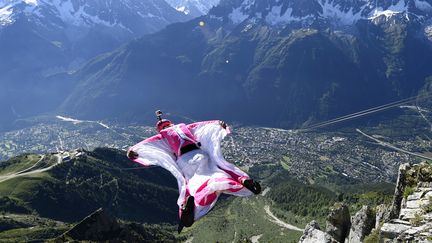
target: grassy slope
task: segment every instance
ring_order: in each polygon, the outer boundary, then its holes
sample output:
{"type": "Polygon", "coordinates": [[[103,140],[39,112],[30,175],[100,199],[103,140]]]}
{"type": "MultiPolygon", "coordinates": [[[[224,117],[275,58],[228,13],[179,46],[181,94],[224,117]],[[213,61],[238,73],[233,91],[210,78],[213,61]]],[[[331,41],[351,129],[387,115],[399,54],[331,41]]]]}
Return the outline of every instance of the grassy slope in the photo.
{"type": "MultiPolygon", "coordinates": [[[[161,170],[142,170],[122,171],[114,168],[131,166],[121,152],[107,149],[99,149],[84,158],[61,164],[51,171],[13,179],[0,183],[0,202],[8,206],[0,207],[0,211],[12,213],[31,213],[53,219],[70,219],[73,213],[78,221],[91,212],[93,208],[101,206],[108,207],[113,214],[119,218],[147,222],[154,220],[165,220],[165,222],[176,222],[177,218],[167,206],[160,203],[164,201],[175,203],[176,191],[170,187],[172,181],[161,178],[161,170]]],[[[310,210],[311,200],[323,199],[322,205],[332,204],[338,190],[329,190],[315,186],[311,187],[289,180],[288,172],[282,169],[281,163],[268,166],[256,166],[249,171],[253,177],[263,180],[263,184],[273,187],[266,196],[256,196],[248,198],[225,197],[220,199],[215,209],[191,228],[185,229],[183,234],[189,238],[193,237],[193,242],[241,242],[261,235],[260,242],[297,242],[302,232],[291,231],[272,222],[264,209],[264,205],[270,205],[272,213],[286,222],[302,228],[313,218],[322,223],[327,212],[324,207],[318,211],[310,210]],[[306,209],[304,215],[299,215],[306,209]]],[[[12,240],[45,239],[66,229],[61,225],[51,226],[33,224],[35,227],[8,230],[0,233],[0,238],[12,240]]],[[[367,185],[339,189],[345,192],[344,199],[353,204],[371,202],[375,204],[382,201],[382,185],[375,189],[367,185]],[[379,191],[375,195],[369,191],[379,191]]],[[[22,169],[24,165],[32,165],[28,160],[32,159],[35,163],[37,157],[21,157],[17,160],[22,166],[14,167],[22,169]]],[[[12,220],[7,222],[11,225],[29,222],[21,219],[12,220]]],[[[171,178],[165,173],[163,178],[171,178]]]]}
{"type": "MultiPolygon", "coordinates": [[[[99,149],[81,158],[63,163],[46,172],[11,179],[0,183],[0,198],[8,197],[12,201],[28,206],[41,216],[67,222],[72,222],[80,220],[98,208],[102,207],[108,210],[114,215],[122,219],[153,223],[166,222],[177,222],[177,211],[176,200],[177,190],[173,188],[174,184],[173,178],[166,179],[168,173],[156,168],[141,170],[123,171],[118,168],[134,166],[124,155],[122,151],[106,149],[99,149]]],[[[30,164],[24,156],[7,162],[21,164],[30,164]]],[[[51,161],[50,156],[43,160],[51,161]]]]}
{"type": "Polygon", "coordinates": [[[264,206],[270,204],[269,200],[261,195],[248,198],[239,198],[231,197],[219,201],[215,209],[209,213],[206,217],[197,222],[190,228],[184,231],[191,239],[193,236],[193,242],[243,242],[250,239],[254,236],[262,235],[259,239],[260,242],[297,242],[302,233],[286,229],[277,225],[269,220],[269,216],[264,212],[264,206]]]}
{"type": "Polygon", "coordinates": [[[57,237],[63,233],[70,227],[66,226],[54,227],[50,227],[42,226],[44,227],[37,226],[35,227],[14,229],[0,232],[0,242],[45,242],[45,240],[57,237]]]}
{"type": "Polygon", "coordinates": [[[28,168],[35,164],[35,163],[41,159],[41,157],[42,156],[29,154],[30,155],[24,155],[16,157],[8,161],[6,161],[0,162],[0,176],[2,176],[18,172],[28,168]]]}

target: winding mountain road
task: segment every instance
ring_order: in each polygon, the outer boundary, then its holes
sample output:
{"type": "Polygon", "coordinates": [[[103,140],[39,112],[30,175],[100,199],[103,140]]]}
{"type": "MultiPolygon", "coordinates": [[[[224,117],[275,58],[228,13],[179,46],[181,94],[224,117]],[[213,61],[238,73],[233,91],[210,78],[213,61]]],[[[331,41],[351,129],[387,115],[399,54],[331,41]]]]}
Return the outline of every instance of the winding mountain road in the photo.
{"type": "Polygon", "coordinates": [[[267,214],[271,218],[270,221],[277,224],[282,227],[284,227],[291,230],[303,232],[303,229],[299,228],[295,226],[284,222],[275,216],[270,210],[270,206],[269,205],[265,205],[267,206],[264,206],[264,209],[267,214]]]}
{"type": "Polygon", "coordinates": [[[0,183],[8,180],[24,176],[32,175],[35,174],[40,173],[51,170],[54,167],[62,162],[62,158],[59,154],[55,154],[57,155],[54,155],[57,159],[56,163],[52,165],[45,168],[44,168],[33,170],[31,169],[33,168],[45,158],[45,156],[42,156],[40,160],[35,163],[35,164],[28,168],[18,172],[16,172],[12,174],[4,176],[0,176],[0,183]]]}

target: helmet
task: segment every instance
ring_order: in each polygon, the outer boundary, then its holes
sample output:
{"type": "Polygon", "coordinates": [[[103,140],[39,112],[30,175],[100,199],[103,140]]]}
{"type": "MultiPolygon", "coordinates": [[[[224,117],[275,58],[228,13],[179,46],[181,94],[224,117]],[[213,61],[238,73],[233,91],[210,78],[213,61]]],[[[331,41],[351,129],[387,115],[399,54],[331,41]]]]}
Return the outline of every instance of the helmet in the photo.
{"type": "Polygon", "coordinates": [[[171,121],[170,121],[166,119],[163,119],[159,121],[156,124],[156,128],[159,132],[167,126],[172,125],[171,121]]]}

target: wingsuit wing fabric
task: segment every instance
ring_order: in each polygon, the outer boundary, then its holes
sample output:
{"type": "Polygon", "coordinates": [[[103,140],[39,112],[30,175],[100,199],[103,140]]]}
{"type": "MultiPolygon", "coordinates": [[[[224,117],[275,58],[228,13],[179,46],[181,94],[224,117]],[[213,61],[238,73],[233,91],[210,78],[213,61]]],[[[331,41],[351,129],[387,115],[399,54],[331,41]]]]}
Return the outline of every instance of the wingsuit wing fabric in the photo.
{"type": "Polygon", "coordinates": [[[246,173],[224,159],[221,148],[221,142],[225,136],[230,133],[229,128],[225,129],[219,125],[219,121],[208,121],[189,124],[187,127],[201,144],[200,149],[189,152],[176,159],[168,144],[161,136],[157,135],[143,141],[130,148],[140,156],[134,161],[145,166],[156,165],[163,167],[172,173],[177,179],[180,194],[177,203],[181,209],[187,195],[195,196],[195,221],[204,216],[215,204],[221,192],[240,196],[249,196],[253,194],[241,184],[242,180],[250,177],[246,173]]]}
{"type": "MultiPolygon", "coordinates": [[[[225,137],[231,133],[229,127],[223,129],[218,123],[218,121],[214,121],[212,122],[204,122],[196,123],[189,125],[193,133],[202,144],[202,149],[207,152],[213,161],[223,170],[227,172],[236,179],[239,180],[242,178],[250,178],[247,174],[232,164],[226,161],[223,156],[221,148],[221,142],[225,137]]],[[[247,190],[248,193],[251,192],[247,190]]]]}
{"type": "Polygon", "coordinates": [[[180,194],[177,203],[180,207],[184,200],[186,190],[185,183],[186,185],[185,179],[182,173],[178,167],[173,154],[170,150],[168,143],[160,135],[156,135],[137,144],[129,149],[138,153],[139,157],[133,161],[147,167],[150,166],[159,166],[167,170],[175,177],[177,181],[180,194]]]}

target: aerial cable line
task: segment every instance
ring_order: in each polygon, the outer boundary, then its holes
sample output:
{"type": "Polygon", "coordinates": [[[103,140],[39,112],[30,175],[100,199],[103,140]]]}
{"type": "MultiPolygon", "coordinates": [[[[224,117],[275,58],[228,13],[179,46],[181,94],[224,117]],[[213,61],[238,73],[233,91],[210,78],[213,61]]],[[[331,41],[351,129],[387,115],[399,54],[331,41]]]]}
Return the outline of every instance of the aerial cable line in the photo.
{"type": "Polygon", "coordinates": [[[349,120],[360,117],[364,116],[381,111],[382,111],[398,106],[409,103],[410,103],[414,100],[408,100],[410,101],[401,102],[390,106],[386,106],[378,109],[374,109],[370,110],[352,114],[339,118],[321,123],[316,124],[301,130],[309,130],[318,128],[326,126],[344,121],[349,120]]]}
{"type": "Polygon", "coordinates": [[[425,99],[431,97],[431,93],[426,95],[419,96],[415,96],[386,104],[377,107],[371,108],[361,111],[350,114],[336,118],[323,122],[311,125],[311,126],[301,129],[299,130],[303,131],[310,130],[326,126],[348,120],[367,115],[381,111],[383,111],[394,107],[413,102],[417,100],[425,99]]]}
{"type": "MultiPolygon", "coordinates": [[[[413,97],[410,97],[405,99],[393,102],[383,105],[377,107],[371,108],[361,111],[350,114],[336,118],[323,122],[318,123],[311,126],[316,126],[330,122],[331,122],[342,119],[352,116],[360,114],[382,108],[392,105],[398,104],[402,102],[410,101],[414,101],[413,97]]],[[[414,97],[414,98],[418,98],[416,97],[414,97]]]]}
{"type": "Polygon", "coordinates": [[[381,111],[383,111],[394,107],[413,102],[413,100],[409,100],[409,101],[402,102],[389,106],[387,106],[377,109],[366,110],[362,112],[356,113],[351,114],[343,117],[338,118],[328,121],[321,123],[316,124],[312,126],[308,127],[302,130],[308,130],[322,127],[336,123],[337,123],[348,120],[363,116],[381,111]]]}

